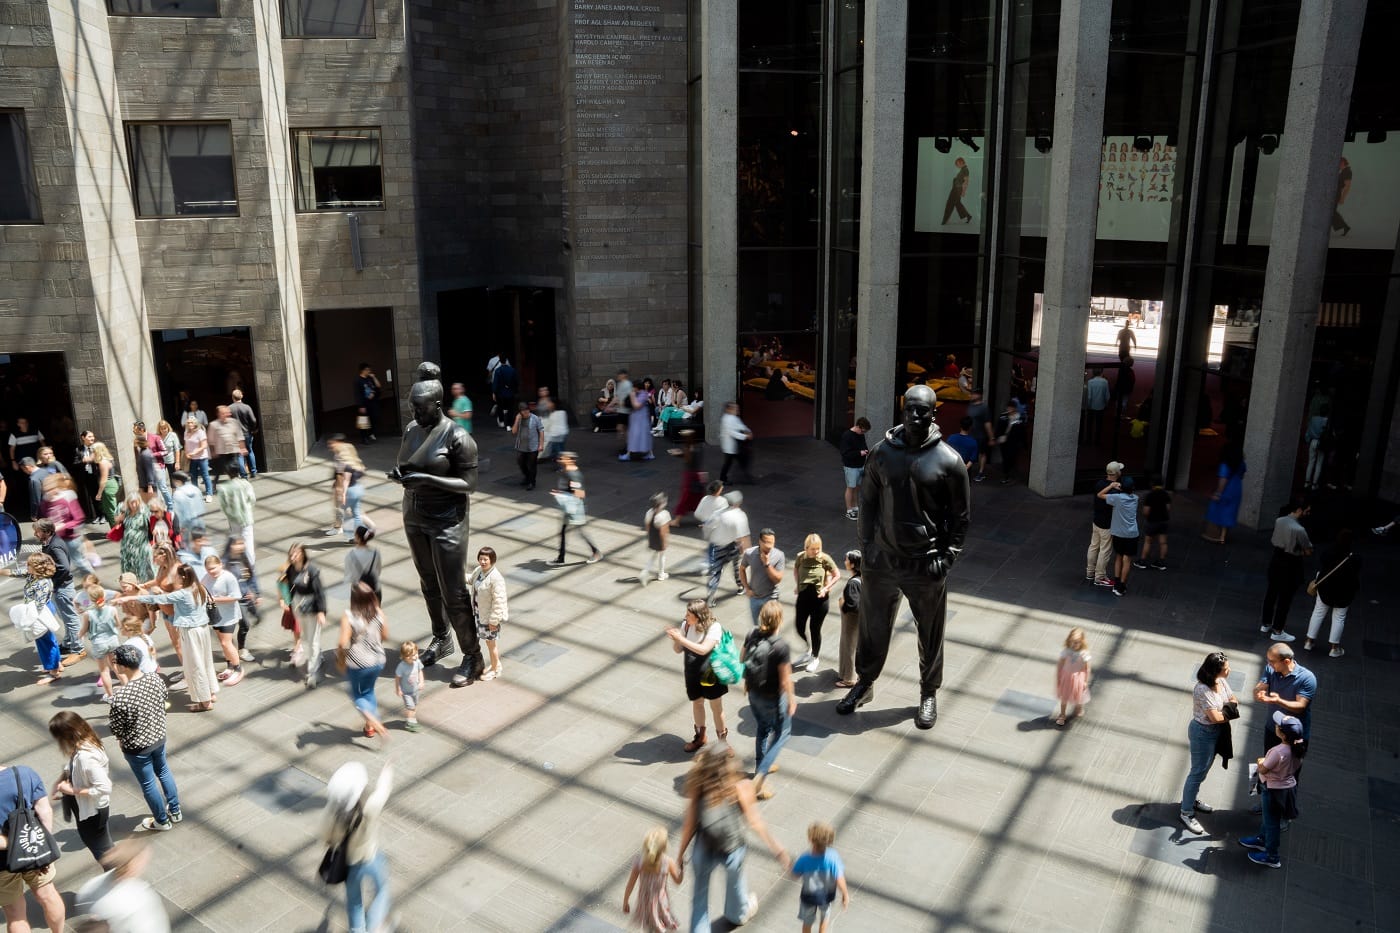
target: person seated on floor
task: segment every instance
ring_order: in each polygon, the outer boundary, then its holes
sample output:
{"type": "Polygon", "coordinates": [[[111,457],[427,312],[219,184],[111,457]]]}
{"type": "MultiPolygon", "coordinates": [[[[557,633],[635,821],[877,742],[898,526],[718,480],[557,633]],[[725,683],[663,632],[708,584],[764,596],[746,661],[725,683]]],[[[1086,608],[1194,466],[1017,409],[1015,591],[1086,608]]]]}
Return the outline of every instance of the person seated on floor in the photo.
{"type": "Polygon", "coordinates": [[[772,401],[779,401],[792,398],[794,394],[791,390],[786,374],[780,369],[774,368],[767,368],[768,380],[765,390],[765,399],[772,401]]]}

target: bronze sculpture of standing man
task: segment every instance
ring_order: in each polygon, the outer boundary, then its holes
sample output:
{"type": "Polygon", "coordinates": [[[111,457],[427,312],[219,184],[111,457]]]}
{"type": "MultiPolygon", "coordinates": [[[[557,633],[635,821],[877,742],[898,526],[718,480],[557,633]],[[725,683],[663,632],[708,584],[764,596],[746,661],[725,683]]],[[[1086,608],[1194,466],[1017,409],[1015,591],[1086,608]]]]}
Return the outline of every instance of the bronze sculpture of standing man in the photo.
{"type": "Polygon", "coordinates": [[[859,681],[837,705],[837,714],[848,715],[874,698],[874,684],[885,665],[901,595],[907,598],[916,623],[919,645],[921,698],[914,722],[920,729],[931,729],[937,718],[936,692],[942,685],[947,573],[961,552],[969,521],[969,477],[960,455],[943,442],[934,421],[936,395],[928,386],[911,386],[904,397],[903,424],[890,429],[868,454],[859,496],[858,536],[863,556],[863,581],[856,665],[859,681]]]}
{"type": "Polygon", "coordinates": [[[472,436],[444,414],[442,407],[444,393],[438,365],[428,362],[421,364],[410,395],[414,418],[405,431],[396,468],[387,476],[404,487],[402,506],[404,530],[431,621],[432,641],[420,657],[426,667],[454,654],[449,624],[464,654],[462,663],[451,679],[454,687],[467,686],[479,679],[484,667],[475,619],[465,580],[467,537],[469,530],[469,497],[476,487],[478,460],[477,448],[472,436]]]}

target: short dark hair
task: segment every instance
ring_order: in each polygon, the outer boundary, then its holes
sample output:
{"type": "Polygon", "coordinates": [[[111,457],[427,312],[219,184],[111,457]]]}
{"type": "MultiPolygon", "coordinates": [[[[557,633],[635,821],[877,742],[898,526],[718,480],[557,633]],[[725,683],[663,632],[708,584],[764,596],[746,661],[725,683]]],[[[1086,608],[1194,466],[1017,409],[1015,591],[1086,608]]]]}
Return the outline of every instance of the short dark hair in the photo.
{"type": "Polygon", "coordinates": [[[856,425],[864,430],[871,430],[871,424],[869,420],[862,416],[856,420],[856,425]]]}
{"type": "Polygon", "coordinates": [[[137,648],[131,645],[123,644],[114,649],[111,656],[114,664],[127,670],[138,670],[141,663],[141,655],[137,648]]]}
{"type": "Polygon", "coordinates": [[[707,486],[707,492],[712,495],[719,493],[724,487],[723,481],[715,480],[711,480],[707,486]]]}
{"type": "Polygon", "coordinates": [[[47,535],[52,536],[56,531],[56,526],[50,519],[44,518],[39,518],[33,522],[33,528],[36,533],[41,532],[47,535]]]}
{"type": "Polygon", "coordinates": [[[765,527],[760,530],[758,536],[760,538],[767,536],[772,537],[776,540],[776,534],[773,529],[765,527]]]}
{"type": "Polygon", "coordinates": [[[479,558],[483,556],[488,558],[494,566],[497,561],[497,554],[494,549],[488,546],[484,546],[478,549],[477,556],[479,558]]]}
{"type": "Polygon", "coordinates": [[[231,479],[238,478],[241,474],[237,464],[230,463],[226,469],[227,476],[231,479]]]}
{"type": "Polygon", "coordinates": [[[964,416],[959,422],[961,430],[969,430],[974,426],[974,422],[972,418],[968,416],[964,416]]]}

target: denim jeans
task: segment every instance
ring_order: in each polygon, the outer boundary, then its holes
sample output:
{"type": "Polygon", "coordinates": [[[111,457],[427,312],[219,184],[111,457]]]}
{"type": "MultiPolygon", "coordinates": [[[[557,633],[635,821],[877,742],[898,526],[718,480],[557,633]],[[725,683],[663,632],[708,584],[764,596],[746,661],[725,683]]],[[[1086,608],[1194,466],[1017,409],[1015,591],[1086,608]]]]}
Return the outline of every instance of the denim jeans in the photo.
{"type": "Polygon", "coordinates": [[[160,823],[169,822],[171,814],[179,813],[180,809],[177,786],[166,761],[166,743],[163,741],[139,753],[123,753],[140,785],[144,797],[153,817],[160,823]]]}
{"type": "Polygon", "coordinates": [[[203,495],[212,496],[214,491],[213,483],[211,477],[208,458],[189,458],[190,476],[199,488],[202,482],[203,495]]]}
{"type": "Polygon", "coordinates": [[[383,664],[378,666],[360,668],[347,666],[346,671],[349,692],[355,707],[362,712],[377,717],[378,709],[375,691],[377,679],[383,668],[383,664]]]}
{"type": "Polygon", "coordinates": [[[1197,795],[1214,759],[1217,737],[1221,724],[1203,724],[1192,719],[1188,727],[1188,737],[1190,753],[1190,769],[1184,784],[1180,804],[1181,813],[1194,814],[1197,795]]]}
{"type": "Polygon", "coordinates": [[[383,929],[392,906],[389,884],[389,873],[385,854],[381,849],[368,861],[349,865],[347,870],[346,889],[347,916],[350,933],[364,933],[383,929]],[[373,882],[375,893],[369,905],[367,917],[364,905],[363,885],[366,880],[373,882]]]}
{"type": "Polygon", "coordinates": [[[1277,860],[1279,856],[1281,821],[1277,807],[1279,802],[1274,797],[1274,792],[1264,785],[1260,790],[1261,812],[1261,834],[1265,848],[1266,855],[1272,860],[1277,860]]]}
{"type": "Polygon", "coordinates": [[[255,477],[257,473],[257,463],[253,445],[252,434],[244,433],[244,443],[246,447],[246,454],[240,453],[236,456],[241,475],[245,478],[255,477]]]}
{"type": "Polygon", "coordinates": [[[749,704],[755,719],[756,736],[755,747],[756,776],[766,775],[772,768],[779,753],[791,735],[791,719],[788,714],[788,699],[780,693],[775,699],[750,691],[749,704]]]}
{"type": "Polygon", "coordinates": [[[747,883],[743,870],[747,847],[741,846],[726,856],[709,853],[702,838],[696,836],[692,852],[692,865],[694,873],[694,886],[692,898],[691,933],[711,933],[711,924],[709,910],[709,891],[711,875],[715,869],[722,866],[725,872],[725,896],[724,917],[737,926],[744,918],[748,899],[747,883]]]}
{"type": "Polygon", "coordinates": [[[364,494],[364,486],[356,482],[347,487],[345,493],[345,505],[343,517],[349,517],[349,533],[345,536],[352,540],[354,531],[363,524],[362,501],[364,494]]]}
{"type": "Polygon", "coordinates": [[[758,625],[759,614],[763,606],[769,602],[777,599],[776,590],[771,596],[749,597],[749,605],[754,626],[758,625]]]}
{"type": "Polygon", "coordinates": [[[725,564],[736,561],[739,555],[738,545],[731,543],[723,546],[707,545],[708,591],[708,597],[711,601],[719,587],[725,564]]]}
{"type": "Polygon", "coordinates": [[[54,589],[52,605],[59,620],[62,624],[61,645],[65,652],[76,652],[82,650],[82,642],[78,635],[81,629],[81,620],[75,604],[76,596],[73,584],[69,583],[54,589]]]}
{"type": "Polygon", "coordinates": [[[173,510],[173,500],[169,475],[168,471],[161,465],[157,465],[154,473],[156,480],[156,487],[166,506],[167,510],[173,510]]]}

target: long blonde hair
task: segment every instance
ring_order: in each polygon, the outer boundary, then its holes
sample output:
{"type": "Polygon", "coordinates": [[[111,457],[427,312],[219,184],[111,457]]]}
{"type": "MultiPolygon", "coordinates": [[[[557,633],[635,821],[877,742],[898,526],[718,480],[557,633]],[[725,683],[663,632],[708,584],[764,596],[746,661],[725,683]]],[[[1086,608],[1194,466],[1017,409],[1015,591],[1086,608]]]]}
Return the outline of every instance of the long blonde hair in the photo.
{"type": "Polygon", "coordinates": [[[666,829],[660,825],[648,831],[642,843],[642,863],[645,870],[653,873],[661,871],[668,846],[668,834],[666,829]]]}
{"type": "Polygon", "coordinates": [[[1069,632],[1064,643],[1067,648],[1077,651],[1084,651],[1088,649],[1087,637],[1084,629],[1080,627],[1074,627],[1069,632]]]}
{"type": "Polygon", "coordinates": [[[92,446],[92,455],[95,461],[100,462],[105,459],[110,461],[114,459],[106,445],[100,441],[96,441],[92,446]]]}
{"type": "Polygon", "coordinates": [[[783,621],[783,613],[781,605],[777,599],[773,599],[764,603],[760,609],[757,626],[759,633],[765,638],[771,636],[779,629],[783,621]]]}
{"type": "Polygon", "coordinates": [[[687,796],[709,806],[720,804],[737,796],[736,785],[740,778],[734,759],[729,756],[728,746],[721,742],[706,747],[697,757],[686,777],[685,790],[687,796]]]}

